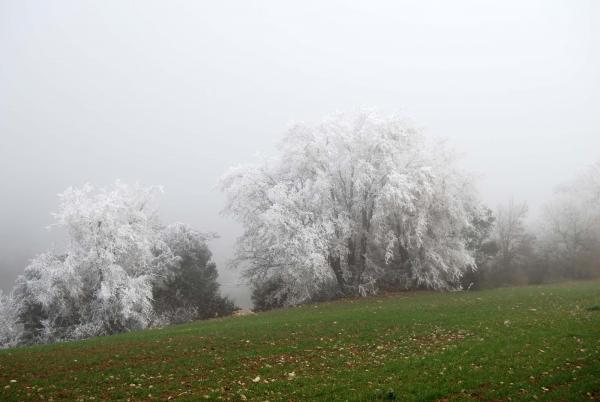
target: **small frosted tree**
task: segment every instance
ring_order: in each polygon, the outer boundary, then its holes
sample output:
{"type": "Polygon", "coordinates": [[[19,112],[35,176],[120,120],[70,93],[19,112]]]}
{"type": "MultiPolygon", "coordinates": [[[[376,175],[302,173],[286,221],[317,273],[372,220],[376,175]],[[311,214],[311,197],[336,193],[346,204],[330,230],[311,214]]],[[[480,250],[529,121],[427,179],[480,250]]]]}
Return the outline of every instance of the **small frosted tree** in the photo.
{"type": "Polygon", "coordinates": [[[129,186],[118,182],[110,189],[95,190],[90,184],[78,189],[70,188],[60,195],[61,202],[59,210],[55,215],[56,225],[66,229],[70,240],[64,253],[48,252],[36,257],[17,281],[15,293],[26,308],[23,321],[28,331],[26,337],[31,340],[51,341],[81,338],[97,335],[108,334],[146,327],[154,317],[152,305],[152,286],[157,277],[164,276],[167,268],[176,258],[163,241],[160,234],[162,227],[156,214],[155,199],[160,189],[156,187],[129,186]]]}
{"type": "Polygon", "coordinates": [[[89,184],[77,189],[70,188],[61,194],[59,211],[55,215],[55,225],[65,229],[69,240],[63,252],[49,251],[34,258],[17,281],[14,292],[19,307],[19,320],[23,327],[22,343],[50,342],[116,333],[155,325],[209,317],[230,312],[234,309],[233,303],[219,295],[216,265],[210,261],[211,254],[206,243],[207,237],[183,224],[176,224],[165,227],[160,221],[157,212],[157,196],[162,190],[158,187],[131,186],[118,182],[109,189],[96,189],[89,184]]]}
{"type": "Polygon", "coordinates": [[[256,286],[267,281],[279,284],[269,292],[274,301],[284,300],[287,305],[296,304],[310,299],[333,281],[341,294],[365,295],[376,292],[384,275],[393,272],[405,286],[421,285],[433,288],[453,288],[459,286],[460,275],[475,262],[466,245],[464,233],[469,226],[478,204],[469,178],[456,169],[451,154],[442,147],[431,146],[420,133],[404,120],[394,117],[382,117],[369,111],[353,114],[340,114],[316,126],[296,125],[289,130],[280,146],[278,157],[256,165],[231,169],[222,179],[221,186],[227,198],[225,212],[237,218],[244,225],[244,232],[238,241],[234,265],[244,266],[246,278],[256,286]]]}

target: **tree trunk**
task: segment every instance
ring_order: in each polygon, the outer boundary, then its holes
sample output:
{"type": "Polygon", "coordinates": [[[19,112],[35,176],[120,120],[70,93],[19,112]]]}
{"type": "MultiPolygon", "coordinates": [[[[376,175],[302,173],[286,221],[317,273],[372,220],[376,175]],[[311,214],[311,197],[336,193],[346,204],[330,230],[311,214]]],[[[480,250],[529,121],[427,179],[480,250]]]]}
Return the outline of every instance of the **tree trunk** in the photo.
{"type": "Polygon", "coordinates": [[[330,266],[333,271],[340,290],[343,294],[347,294],[347,285],[343,276],[341,265],[341,259],[339,255],[335,256],[330,254],[328,257],[328,261],[330,266]]]}

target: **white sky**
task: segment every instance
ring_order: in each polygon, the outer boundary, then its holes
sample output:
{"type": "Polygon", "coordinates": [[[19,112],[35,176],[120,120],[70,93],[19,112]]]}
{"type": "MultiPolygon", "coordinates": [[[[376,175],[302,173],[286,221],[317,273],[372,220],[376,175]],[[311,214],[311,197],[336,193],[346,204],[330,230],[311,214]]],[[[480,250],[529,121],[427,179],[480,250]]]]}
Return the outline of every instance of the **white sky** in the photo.
{"type": "Polygon", "coordinates": [[[316,121],[336,111],[372,106],[383,112],[402,111],[415,119],[430,135],[444,137],[464,155],[463,166],[479,174],[481,195],[493,207],[511,197],[528,201],[534,213],[557,185],[600,157],[600,2],[590,1],[243,1],[51,1],[0,0],[0,288],[7,290],[30,258],[50,246],[54,236],[45,229],[57,205],[56,194],[69,186],[90,182],[104,186],[117,179],[164,185],[163,221],[184,221],[201,230],[220,232],[221,238],[211,244],[225,290],[246,305],[247,293],[233,285],[236,274],[223,269],[239,229],[233,222],[218,215],[224,198],[214,189],[219,176],[231,165],[253,161],[257,152],[270,153],[290,121],[316,121]]]}

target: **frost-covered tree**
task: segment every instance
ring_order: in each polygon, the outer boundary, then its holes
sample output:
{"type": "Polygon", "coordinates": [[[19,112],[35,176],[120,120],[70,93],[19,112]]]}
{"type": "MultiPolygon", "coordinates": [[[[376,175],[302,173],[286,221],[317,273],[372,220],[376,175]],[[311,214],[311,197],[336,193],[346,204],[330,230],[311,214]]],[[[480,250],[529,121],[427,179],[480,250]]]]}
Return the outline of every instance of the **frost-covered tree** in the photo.
{"type": "Polygon", "coordinates": [[[67,230],[68,242],[64,251],[49,251],[34,258],[17,281],[14,293],[20,307],[19,320],[24,329],[21,341],[25,343],[48,342],[115,333],[193,318],[205,318],[214,313],[226,313],[232,309],[232,303],[220,296],[216,280],[217,272],[206,243],[206,237],[182,224],[162,226],[157,213],[157,194],[162,190],[158,187],[131,186],[118,182],[109,189],[96,189],[90,185],[77,189],[70,188],[61,194],[59,211],[55,214],[55,225],[67,230]],[[181,315],[182,308],[194,314],[181,315]]]}
{"type": "Polygon", "coordinates": [[[405,286],[425,286],[433,288],[452,288],[458,286],[459,280],[466,268],[474,264],[473,257],[466,247],[465,232],[471,225],[472,216],[479,209],[470,179],[456,168],[452,155],[441,146],[430,145],[419,131],[402,119],[395,117],[383,117],[371,112],[361,112],[353,114],[340,114],[315,126],[301,124],[291,127],[280,145],[278,157],[252,166],[233,168],[222,178],[221,187],[227,198],[225,212],[236,217],[244,225],[244,232],[238,241],[234,263],[245,267],[245,275],[255,286],[276,277],[275,283],[283,283],[271,297],[285,299],[287,305],[296,304],[310,299],[333,280],[341,293],[366,295],[377,291],[381,279],[390,275],[405,286]]]}
{"type": "Polygon", "coordinates": [[[165,275],[166,269],[176,258],[164,243],[160,234],[162,227],[157,216],[155,202],[159,187],[130,186],[117,182],[112,188],[97,190],[89,184],[79,189],[70,188],[61,194],[59,211],[55,215],[55,225],[66,229],[69,240],[65,253],[47,252],[36,257],[17,281],[15,292],[27,308],[23,322],[33,333],[26,334],[28,338],[49,341],[78,338],[113,333],[145,327],[153,320],[152,295],[152,286],[157,277],[165,275]]]}
{"type": "Polygon", "coordinates": [[[20,321],[21,307],[11,294],[5,295],[0,289],[0,348],[7,348],[15,346],[19,343],[23,332],[23,326],[20,321]]]}

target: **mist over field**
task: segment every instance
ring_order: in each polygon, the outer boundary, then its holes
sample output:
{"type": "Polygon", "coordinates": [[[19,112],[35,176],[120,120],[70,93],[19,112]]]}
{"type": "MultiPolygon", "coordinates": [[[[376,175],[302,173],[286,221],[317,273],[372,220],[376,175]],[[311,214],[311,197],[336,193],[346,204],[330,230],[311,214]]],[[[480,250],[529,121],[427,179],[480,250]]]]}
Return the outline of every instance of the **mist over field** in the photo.
{"type": "Polygon", "coordinates": [[[182,221],[203,232],[217,232],[220,237],[209,242],[224,293],[245,307],[251,304],[246,286],[235,286],[239,273],[225,268],[242,228],[233,218],[220,215],[226,198],[217,188],[218,179],[231,166],[257,161],[257,154],[272,155],[291,122],[316,123],[338,111],[375,108],[385,114],[399,112],[414,119],[428,136],[444,138],[462,157],[459,165],[478,176],[477,189],[491,210],[512,198],[529,203],[528,225],[536,225],[541,207],[558,185],[576,176],[597,160],[600,147],[600,27],[600,6],[593,1],[427,2],[234,2],[209,3],[140,1],[136,2],[60,2],[0,1],[0,189],[0,288],[9,291],[29,260],[54,244],[63,245],[64,232],[46,229],[59,205],[57,195],[69,186],[108,186],[118,178],[126,182],[165,186],[159,209],[164,222],[182,221]]]}
{"type": "Polygon", "coordinates": [[[444,1],[440,0],[308,1],[0,0],[0,401],[169,400],[276,401],[600,401],[600,25],[600,2],[592,0],[444,1]]]}

